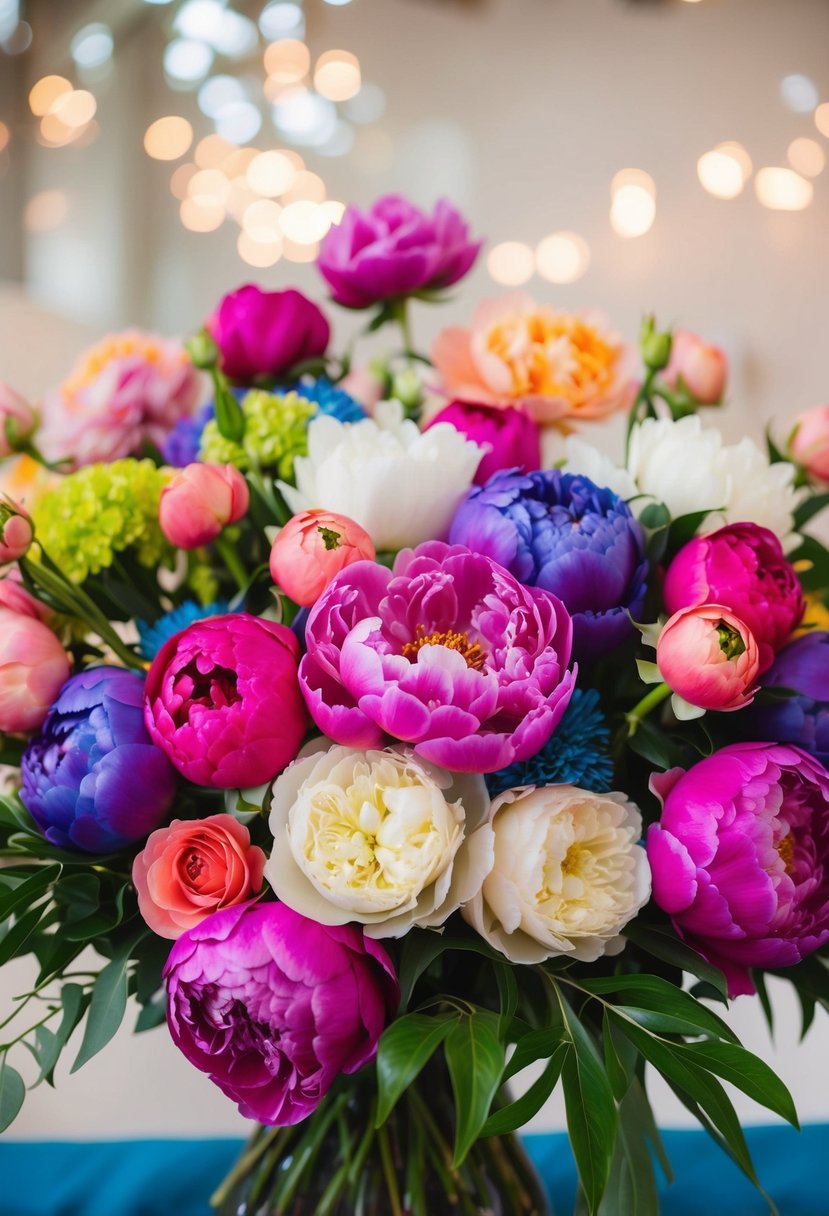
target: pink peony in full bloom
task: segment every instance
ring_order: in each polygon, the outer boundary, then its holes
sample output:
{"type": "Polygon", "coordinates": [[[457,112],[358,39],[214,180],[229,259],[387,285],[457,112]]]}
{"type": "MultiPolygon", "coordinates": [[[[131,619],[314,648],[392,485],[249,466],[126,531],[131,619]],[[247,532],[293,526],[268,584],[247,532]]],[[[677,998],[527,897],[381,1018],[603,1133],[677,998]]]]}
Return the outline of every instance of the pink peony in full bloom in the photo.
{"type": "Polygon", "coordinates": [[[310,509],[293,516],[277,535],[272,545],[269,564],[272,579],[296,604],[308,607],[316,601],[333,577],[348,566],[363,560],[374,561],[376,548],[366,530],[345,515],[320,509],[310,509]]]}
{"type": "Polygon", "coordinates": [[[232,613],[197,621],[168,640],[158,653],[146,678],[145,721],[151,736],[181,774],[195,784],[223,788],[256,786],[276,776],[297,754],[306,729],[307,715],[297,680],[299,644],[288,627],[245,613],[232,613]]]}
{"type": "Polygon", "coordinates": [[[229,814],[217,814],[205,819],[175,820],[151,833],[142,851],[134,860],[132,874],[142,917],[155,934],[174,940],[220,909],[245,902],[260,892],[266,858],[263,850],[251,844],[249,830],[229,814]]]}
{"type": "Polygon", "coordinates": [[[796,420],[790,444],[790,453],[792,458],[805,468],[810,477],[820,482],[829,484],[829,405],[823,405],[804,412],[796,420]]]}
{"type": "Polygon", "coordinates": [[[159,523],[166,537],[174,546],[187,550],[198,548],[216,539],[227,525],[239,521],[247,512],[249,505],[249,491],[244,476],[232,465],[221,466],[209,463],[192,463],[177,472],[162,490],[159,507],[159,523]]]}
{"type": "Polygon", "coordinates": [[[7,383],[0,381],[0,459],[8,457],[30,438],[35,429],[37,420],[35,412],[28,402],[7,383]]]}
{"type": "Polygon", "coordinates": [[[660,822],[650,827],[646,841],[655,901],[671,916],[677,933],[727,975],[730,996],[756,991],[749,969],[790,967],[829,941],[829,772],[812,757],[797,747],[766,743],[740,743],[723,748],[686,771],[676,769],[652,779],[652,786],[664,803],[660,822]]]}
{"type": "Polygon", "coordinates": [[[735,523],[703,536],[694,538],[681,549],[668,568],[663,589],[666,608],[670,615],[695,604],[714,603],[725,605],[749,627],[760,649],[760,671],[766,669],[803,616],[806,602],[796,572],[785,556],[779,540],[771,531],[752,523],[735,523]]]}
{"type": "Polygon", "coordinates": [[[669,362],[663,373],[663,379],[671,386],[684,386],[700,404],[714,405],[720,402],[725,391],[728,369],[727,357],[720,347],[703,343],[701,338],[689,331],[679,329],[674,331],[669,362]]]}
{"type": "Polygon", "coordinates": [[[314,721],[329,738],[352,747],[380,748],[389,736],[408,743],[424,759],[456,772],[490,772],[535,754],[548,741],[565,711],[576,678],[569,669],[573,624],[562,603],[552,594],[524,586],[492,559],[436,540],[398,554],[392,571],[375,563],[359,562],[335,577],[312,610],[306,629],[307,652],[300,666],[300,683],[314,721]]]}
{"type": "Polygon", "coordinates": [[[540,433],[538,424],[525,411],[508,406],[503,408],[453,401],[431,418],[425,429],[442,422],[448,422],[468,438],[486,450],[475,475],[474,484],[484,485],[492,474],[504,469],[515,469],[526,473],[539,469],[541,465],[540,433]]]}
{"type": "Polygon", "coordinates": [[[165,967],[168,1024],[172,1038],[191,1064],[203,1072],[238,1105],[242,1115],[268,1125],[295,1125],[314,1111],[340,1073],[353,1074],[374,1058],[380,1035],[397,1010],[400,989],[386,950],[354,926],[322,926],[278,902],[238,905],[217,912],[177,939],[165,967]]]}
{"type": "Polygon", "coordinates": [[[301,362],[323,355],[328,345],[331,328],[319,307],[295,289],[267,292],[252,284],[247,284],[224,296],[215,312],[207,322],[207,328],[219,349],[221,370],[232,379],[248,385],[259,377],[279,377],[301,362]]]}
{"type": "Polygon", "coordinates": [[[480,304],[469,328],[449,327],[439,334],[432,351],[433,361],[442,378],[447,394],[462,401],[499,406],[521,406],[542,424],[604,418],[611,413],[628,408],[635,393],[633,352],[608,326],[603,317],[596,313],[570,314],[537,304],[529,294],[517,292],[480,304]]]}
{"type": "Polygon", "coordinates": [[[683,609],[672,616],[661,631],[657,645],[657,663],[661,677],[681,699],[703,710],[733,711],[749,705],[757,690],[757,678],[760,668],[758,647],[753,635],[744,622],[722,605],[702,604],[683,609]]]}
{"type": "Polygon", "coordinates": [[[31,731],[42,725],[51,706],[70,674],[70,664],[66,652],[56,636],[47,626],[33,616],[20,614],[3,607],[0,611],[0,732],[14,733],[31,731]]]}

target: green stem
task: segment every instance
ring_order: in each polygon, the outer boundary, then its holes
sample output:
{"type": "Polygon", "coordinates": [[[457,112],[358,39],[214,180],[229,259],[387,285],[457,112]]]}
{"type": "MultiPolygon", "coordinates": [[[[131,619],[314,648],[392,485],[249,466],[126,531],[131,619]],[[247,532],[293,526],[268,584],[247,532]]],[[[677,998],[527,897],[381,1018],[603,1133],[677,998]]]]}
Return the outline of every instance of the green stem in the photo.
{"type": "Polygon", "coordinates": [[[227,1199],[236,1183],[245,1177],[256,1163],[279,1137],[285,1131],[282,1127],[272,1129],[265,1133],[263,1128],[255,1138],[250,1149],[241,1156],[234,1167],[210,1198],[210,1207],[217,1207],[227,1199]]]}
{"type": "Polygon", "coordinates": [[[378,1142],[382,1166],[387,1188],[390,1207],[391,1216],[403,1216],[403,1210],[401,1204],[391,1152],[387,1125],[383,1124],[377,1132],[378,1142]]]}
{"type": "Polygon", "coordinates": [[[642,420],[640,416],[642,404],[647,406],[646,417],[654,413],[651,397],[653,383],[656,376],[656,370],[651,368],[647,372],[629,412],[625,440],[625,451],[626,461],[629,454],[631,436],[635,425],[642,420]]]}
{"type": "Polygon", "coordinates": [[[4,1053],[23,1039],[28,1035],[50,1020],[60,1011],[60,1007],[56,1006],[37,1022],[29,1027],[15,1038],[4,1044],[0,1044],[0,1053],[4,1053]]]}
{"type": "Polygon", "coordinates": [[[249,580],[244,566],[233,546],[224,535],[220,535],[213,543],[228,570],[236,583],[239,590],[243,592],[247,590],[249,580]]]}
{"type": "Polygon", "coordinates": [[[625,717],[628,724],[628,737],[632,737],[638,728],[640,721],[672,694],[672,690],[667,683],[661,683],[650,690],[625,717]]]}

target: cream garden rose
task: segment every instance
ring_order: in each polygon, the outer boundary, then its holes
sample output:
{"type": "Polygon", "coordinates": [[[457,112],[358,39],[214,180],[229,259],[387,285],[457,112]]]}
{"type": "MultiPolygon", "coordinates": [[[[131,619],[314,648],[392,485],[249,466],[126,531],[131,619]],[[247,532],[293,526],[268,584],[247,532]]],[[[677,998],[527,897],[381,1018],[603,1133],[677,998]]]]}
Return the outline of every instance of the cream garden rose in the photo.
{"type": "Polygon", "coordinates": [[[597,794],[567,784],[543,788],[525,787],[506,791],[492,803],[496,860],[479,893],[463,909],[463,916],[483,938],[513,963],[534,964],[558,954],[589,963],[604,954],[616,954],[624,947],[620,932],[648,900],[650,893],[650,872],[644,848],[638,843],[642,833],[641,813],[621,793],[597,794]]]}
{"type": "Polygon", "coordinates": [[[452,912],[478,892],[493,863],[493,833],[489,821],[490,803],[483,778],[477,774],[453,775],[400,749],[360,750],[334,745],[327,750],[301,757],[276,780],[270,800],[270,826],[275,842],[265,873],[278,898],[302,914],[328,926],[360,921],[370,938],[399,937],[413,927],[441,926],[452,912]]]}

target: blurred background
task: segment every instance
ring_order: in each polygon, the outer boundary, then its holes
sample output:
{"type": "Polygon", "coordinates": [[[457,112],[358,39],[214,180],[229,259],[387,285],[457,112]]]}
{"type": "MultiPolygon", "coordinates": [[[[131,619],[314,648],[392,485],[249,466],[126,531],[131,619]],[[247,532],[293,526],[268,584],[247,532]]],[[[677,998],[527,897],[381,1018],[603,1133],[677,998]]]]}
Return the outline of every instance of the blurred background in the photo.
{"type": "MultiPolygon", "coordinates": [[[[0,377],[35,398],[64,376],[86,342],[129,323],[185,335],[200,324],[224,292],[247,280],[273,287],[295,285],[321,300],[325,292],[313,266],[318,241],[349,201],[365,205],[382,192],[401,191],[424,205],[449,195],[489,243],[475,271],[447,306],[415,306],[415,336],[421,350],[446,323],[466,323],[477,301],[519,287],[562,309],[599,305],[626,336],[634,339],[646,310],[725,346],[732,361],[728,405],[716,422],[731,440],[748,433],[759,440],[770,422],[782,436],[792,415],[827,398],[829,230],[829,4],[822,0],[303,0],[0,0],[0,377]]],[[[123,1029],[117,1045],[52,1091],[43,1086],[30,1096],[13,1133],[37,1138],[244,1133],[243,1122],[219,1092],[177,1054],[163,1030],[134,1039],[123,1029]]],[[[798,1046],[799,1014],[785,985],[771,985],[779,1020],[772,1046],[757,1001],[737,1000],[731,1018],[747,1046],[770,1060],[790,1086],[805,1121],[828,1119],[826,1019],[798,1046]]],[[[667,1127],[691,1122],[669,1093],[658,1092],[656,1113],[667,1127]]],[[[24,973],[6,967],[0,985],[3,1000],[23,987],[24,973]]],[[[336,342],[355,333],[361,319],[337,311],[336,342]]],[[[554,1100],[534,1126],[563,1126],[563,1112],[554,1100]]],[[[735,1102],[745,1122],[760,1122],[760,1112],[738,1094],[735,1102]]]]}

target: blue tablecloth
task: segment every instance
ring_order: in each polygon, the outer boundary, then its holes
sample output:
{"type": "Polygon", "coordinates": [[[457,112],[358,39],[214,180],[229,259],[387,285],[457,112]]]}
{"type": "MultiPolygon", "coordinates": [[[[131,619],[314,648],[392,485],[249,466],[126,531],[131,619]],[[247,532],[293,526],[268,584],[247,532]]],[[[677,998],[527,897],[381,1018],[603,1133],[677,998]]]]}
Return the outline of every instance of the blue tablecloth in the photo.
{"type": "MultiPolygon", "coordinates": [[[[238,1155],[242,1143],[234,1140],[173,1140],[81,1143],[53,1142],[15,1142],[7,1139],[0,1143],[0,1216],[208,1216],[208,1196],[238,1155]]],[[[767,1204],[703,1132],[672,1132],[663,1135],[676,1177],[673,1187],[661,1187],[663,1216],[767,1216],[767,1204]]],[[[829,1154],[829,1125],[808,1126],[799,1134],[789,1127],[748,1129],[747,1138],[762,1181],[779,1206],[781,1216],[828,1216],[829,1188],[826,1177],[829,1154]]],[[[527,1136],[527,1147],[546,1182],[557,1216],[571,1216],[576,1174],[567,1141],[563,1135],[527,1136]]]]}

